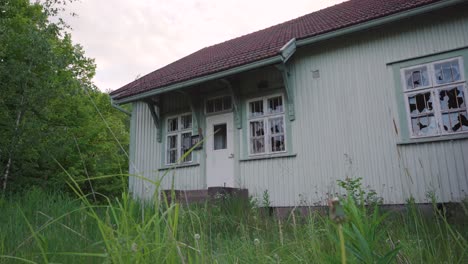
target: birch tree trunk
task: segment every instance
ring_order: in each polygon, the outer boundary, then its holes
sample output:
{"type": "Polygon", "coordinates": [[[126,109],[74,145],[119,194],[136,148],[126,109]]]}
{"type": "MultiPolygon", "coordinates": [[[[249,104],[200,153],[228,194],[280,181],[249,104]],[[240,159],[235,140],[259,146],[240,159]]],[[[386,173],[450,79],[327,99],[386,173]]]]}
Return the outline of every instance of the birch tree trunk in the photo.
{"type": "Polygon", "coordinates": [[[8,159],[3,178],[3,191],[5,192],[7,186],[7,182],[9,177],[10,168],[12,163],[13,155],[13,153],[16,147],[16,143],[21,119],[23,115],[23,111],[24,95],[23,95],[21,99],[21,103],[18,112],[15,124],[15,127],[13,136],[10,150],[8,155],[8,159]]]}

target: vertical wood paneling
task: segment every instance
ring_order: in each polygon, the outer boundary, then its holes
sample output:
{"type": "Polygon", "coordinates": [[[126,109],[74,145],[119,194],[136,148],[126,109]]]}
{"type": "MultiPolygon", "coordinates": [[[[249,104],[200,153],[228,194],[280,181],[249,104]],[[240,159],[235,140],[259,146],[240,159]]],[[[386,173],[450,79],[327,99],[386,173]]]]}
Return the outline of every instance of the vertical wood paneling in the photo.
{"type": "MultiPolygon", "coordinates": [[[[427,192],[434,191],[440,202],[458,201],[466,197],[468,189],[468,139],[408,145],[397,145],[399,138],[394,129],[394,121],[399,126],[399,118],[392,70],[385,63],[468,46],[468,19],[460,9],[458,14],[432,14],[398,23],[298,49],[296,53],[288,63],[291,68],[291,84],[294,89],[296,120],[291,123],[292,146],[297,156],[281,158],[239,162],[239,180],[241,187],[249,189],[249,193],[261,201],[263,193],[267,189],[273,206],[316,205],[325,204],[328,195],[340,192],[335,181],[349,177],[362,177],[364,185],[376,190],[388,205],[404,203],[412,196],[417,202],[429,202],[427,192]],[[314,70],[320,70],[320,78],[311,78],[314,70]]],[[[176,189],[204,189],[205,184],[201,166],[181,168],[170,172],[157,170],[161,167],[161,144],[156,141],[156,131],[146,104],[135,102],[132,119],[135,127],[135,166],[131,171],[153,180],[162,178],[162,188],[170,188],[173,181],[176,189]]],[[[259,80],[267,80],[272,83],[277,83],[277,73],[269,75],[266,71],[254,71],[244,75],[242,91],[247,93],[250,86],[256,86],[259,80]]],[[[187,108],[182,97],[164,96],[165,112],[176,112],[187,108]]],[[[154,188],[133,177],[130,181],[130,189],[146,198],[151,197],[154,188]]],[[[240,143],[247,140],[239,133],[240,143]]]]}
{"type": "Polygon", "coordinates": [[[434,191],[440,202],[459,201],[467,196],[468,184],[468,139],[398,146],[399,137],[395,133],[393,122],[399,123],[392,70],[385,65],[389,62],[468,46],[468,19],[461,14],[440,15],[435,24],[433,15],[404,22],[327,42],[298,50],[291,61],[295,101],[296,119],[292,124],[292,143],[298,157],[241,162],[241,181],[251,194],[261,199],[263,191],[268,190],[274,206],[293,206],[305,199],[310,204],[323,203],[329,193],[337,193],[336,180],[348,177],[362,177],[364,185],[374,189],[390,204],[405,203],[411,196],[418,202],[429,202],[427,192],[434,191]],[[320,70],[320,79],[312,79],[313,70],[320,70]]]}
{"type": "MultiPolygon", "coordinates": [[[[188,167],[180,168],[169,171],[160,171],[161,165],[161,155],[163,144],[157,141],[157,130],[155,126],[151,115],[146,104],[141,102],[133,103],[132,122],[136,122],[131,126],[135,126],[135,135],[133,135],[135,144],[135,160],[134,165],[130,164],[130,173],[146,178],[152,181],[161,181],[161,189],[170,189],[172,185],[172,175],[174,175],[174,185],[175,189],[183,190],[202,189],[204,185],[200,172],[200,166],[188,167]]],[[[152,197],[155,192],[155,185],[140,178],[132,177],[130,180],[130,190],[137,196],[144,199],[148,199],[152,197]]],[[[174,100],[167,103],[168,107],[177,107],[177,102],[174,100]]]]}

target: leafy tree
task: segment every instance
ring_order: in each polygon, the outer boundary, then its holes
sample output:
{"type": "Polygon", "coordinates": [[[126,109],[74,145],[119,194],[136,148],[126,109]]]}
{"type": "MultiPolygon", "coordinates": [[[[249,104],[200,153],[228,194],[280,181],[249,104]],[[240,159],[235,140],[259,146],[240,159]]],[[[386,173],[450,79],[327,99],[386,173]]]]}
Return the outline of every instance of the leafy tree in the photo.
{"type": "MultiPolygon", "coordinates": [[[[65,188],[65,175],[63,168],[78,180],[82,180],[92,176],[123,173],[127,163],[126,152],[120,148],[110,130],[114,131],[115,136],[125,147],[128,143],[128,121],[126,116],[112,109],[109,102],[109,96],[99,91],[93,84],[91,80],[95,73],[94,60],[86,57],[81,46],[73,44],[65,23],[59,18],[61,1],[50,1],[32,3],[28,0],[0,0],[0,178],[1,187],[5,192],[8,188],[13,191],[26,188],[31,185],[55,188],[65,188]]],[[[90,181],[80,181],[82,188],[91,192],[111,192],[117,188],[116,179],[111,178],[94,184],[90,181]]]]}

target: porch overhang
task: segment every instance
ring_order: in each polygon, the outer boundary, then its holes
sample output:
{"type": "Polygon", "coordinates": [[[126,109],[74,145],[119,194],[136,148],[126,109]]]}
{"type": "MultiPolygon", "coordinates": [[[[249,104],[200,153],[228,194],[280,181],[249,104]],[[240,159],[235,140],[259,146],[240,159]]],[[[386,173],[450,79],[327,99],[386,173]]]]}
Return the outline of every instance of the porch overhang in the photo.
{"type": "Polygon", "coordinates": [[[114,104],[119,105],[141,100],[150,97],[173,91],[189,87],[209,81],[224,78],[236,74],[274,64],[283,63],[284,58],[280,53],[279,55],[258,61],[212,74],[195,78],[178,83],[152,90],[139,94],[120,99],[113,99],[119,95],[117,94],[112,97],[114,104]]]}

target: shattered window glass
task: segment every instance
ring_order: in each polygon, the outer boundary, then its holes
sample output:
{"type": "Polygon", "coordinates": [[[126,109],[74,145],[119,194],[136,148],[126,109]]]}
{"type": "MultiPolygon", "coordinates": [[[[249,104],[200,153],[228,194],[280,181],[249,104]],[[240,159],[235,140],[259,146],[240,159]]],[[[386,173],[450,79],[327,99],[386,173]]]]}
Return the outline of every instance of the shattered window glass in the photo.
{"type": "Polygon", "coordinates": [[[168,124],[167,128],[168,132],[170,132],[177,131],[178,129],[178,118],[171,118],[169,119],[168,120],[168,124]]]}
{"type": "Polygon", "coordinates": [[[452,109],[465,108],[466,106],[464,99],[465,97],[464,93],[463,86],[457,86],[459,87],[455,87],[448,89],[440,90],[439,95],[441,110],[447,110],[452,109]]]}
{"type": "Polygon", "coordinates": [[[429,77],[428,73],[427,68],[426,66],[423,67],[409,70],[405,71],[405,76],[407,88],[409,90],[429,86],[429,77]]]}
{"type": "Polygon", "coordinates": [[[413,135],[418,136],[428,136],[437,134],[437,123],[435,117],[433,113],[433,107],[432,92],[426,92],[413,95],[408,97],[408,100],[411,118],[411,123],[413,135]]]}
{"type": "Polygon", "coordinates": [[[442,61],[428,62],[429,63],[401,71],[404,75],[406,88],[405,91],[407,97],[408,117],[410,123],[412,135],[414,137],[430,136],[463,132],[468,132],[466,83],[462,75],[463,70],[462,57],[442,61]],[[415,93],[410,90],[417,89],[422,91],[415,93]],[[430,76],[428,79],[428,72],[430,72],[430,76]]]}
{"type": "Polygon", "coordinates": [[[285,151],[285,147],[284,126],[284,121],[283,117],[279,117],[277,118],[273,118],[269,119],[270,131],[270,141],[271,152],[285,151]]]}
{"type": "Polygon", "coordinates": [[[440,108],[441,106],[443,128],[445,132],[459,132],[468,130],[468,124],[466,107],[465,96],[463,86],[459,86],[446,89],[441,89],[439,92],[440,108]]]}
{"type": "Polygon", "coordinates": [[[460,68],[458,60],[454,60],[450,61],[441,63],[437,63],[434,65],[435,71],[435,76],[437,84],[445,84],[458,81],[461,81],[460,68]]]}
{"type": "Polygon", "coordinates": [[[417,136],[427,136],[436,135],[438,131],[437,128],[437,124],[434,115],[427,115],[425,116],[411,117],[411,121],[413,132],[413,134],[417,136]]]}
{"type": "Polygon", "coordinates": [[[177,162],[177,135],[171,135],[173,136],[168,136],[167,141],[167,162],[168,164],[172,164],[177,162]]]}
{"type": "Polygon", "coordinates": [[[267,97],[249,102],[248,106],[249,118],[249,134],[250,154],[266,153],[265,154],[286,151],[286,139],[284,111],[284,99],[282,95],[278,96],[267,97]]]}
{"type": "Polygon", "coordinates": [[[429,113],[433,111],[433,107],[432,94],[431,92],[426,92],[428,93],[423,93],[417,94],[413,96],[408,97],[409,108],[412,115],[414,114],[429,113]]]}
{"type": "Polygon", "coordinates": [[[254,101],[249,103],[250,109],[250,117],[254,117],[263,116],[264,113],[263,108],[263,100],[258,100],[260,101],[254,101]]]}
{"type": "Polygon", "coordinates": [[[467,111],[465,110],[465,111],[455,112],[443,114],[442,113],[443,127],[446,132],[457,132],[468,131],[468,118],[467,111]]]}
{"type": "MultiPolygon", "coordinates": [[[[192,133],[190,132],[186,133],[182,133],[181,136],[181,151],[182,155],[186,155],[185,154],[191,147],[191,139],[192,133]]],[[[192,159],[192,153],[190,153],[184,158],[183,162],[190,162],[192,159]]]]}
{"type": "Polygon", "coordinates": [[[271,113],[279,113],[283,112],[283,106],[282,97],[280,96],[276,97],[270,98],[268,100],[268,112],[271,113]]]}
{"type": "Polygon", "coordinates": [[[259,120],[261,121],[251,121],[250,124],[250,137],[251,143],[250,145],[252,154],[264,153],[265,151],[265,136],[264,138],[265,133],[264,128],[264,124],[263,120],[259,120]]]}
{"type": "Polygon", "coordinates": [[[192,115],[183,115],[185,116],[181,116],[181,130],[188,129],[190,129],[192,126],[192,115]]]}

